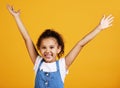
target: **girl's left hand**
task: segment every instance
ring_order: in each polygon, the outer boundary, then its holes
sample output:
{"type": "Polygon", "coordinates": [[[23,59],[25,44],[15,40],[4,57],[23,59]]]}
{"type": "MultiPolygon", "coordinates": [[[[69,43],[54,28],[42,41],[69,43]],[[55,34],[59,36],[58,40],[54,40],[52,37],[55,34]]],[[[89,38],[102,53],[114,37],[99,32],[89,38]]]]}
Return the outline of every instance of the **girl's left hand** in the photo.
{"type": "Polygon", "coordinates": [[[99,27],[100,25],[100,29],[104,30],[104,29],[112,26],[113,18],[115,18],[111,15],[107,16],[107,17],[104,15],[100,22],[99,27]]]}

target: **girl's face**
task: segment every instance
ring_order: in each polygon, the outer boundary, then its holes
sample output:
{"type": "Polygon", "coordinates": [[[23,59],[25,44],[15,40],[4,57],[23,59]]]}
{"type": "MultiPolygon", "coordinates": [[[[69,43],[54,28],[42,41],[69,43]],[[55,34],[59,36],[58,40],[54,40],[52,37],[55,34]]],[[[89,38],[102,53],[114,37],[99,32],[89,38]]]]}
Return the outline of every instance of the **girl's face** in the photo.
{"type": "Polygon", "coordinates": [[[61,51],[61,48],[58,44],[56,39],[52,37],[48,37],[50,38],[46,38],[41,41],[40,48],[40,52],[46,63],[47,61],[48,63],[56,61],[57,54],[61,51]]]}

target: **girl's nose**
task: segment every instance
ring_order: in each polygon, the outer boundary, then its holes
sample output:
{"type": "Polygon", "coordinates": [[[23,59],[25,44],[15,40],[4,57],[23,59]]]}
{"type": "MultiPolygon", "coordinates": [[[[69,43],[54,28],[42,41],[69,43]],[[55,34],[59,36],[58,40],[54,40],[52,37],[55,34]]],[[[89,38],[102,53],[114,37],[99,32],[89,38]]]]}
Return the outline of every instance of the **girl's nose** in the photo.
{"type": "Polygon", "coordinates": [[[46,49],[46,52],[50,52],[50,49],[46,49]]]}

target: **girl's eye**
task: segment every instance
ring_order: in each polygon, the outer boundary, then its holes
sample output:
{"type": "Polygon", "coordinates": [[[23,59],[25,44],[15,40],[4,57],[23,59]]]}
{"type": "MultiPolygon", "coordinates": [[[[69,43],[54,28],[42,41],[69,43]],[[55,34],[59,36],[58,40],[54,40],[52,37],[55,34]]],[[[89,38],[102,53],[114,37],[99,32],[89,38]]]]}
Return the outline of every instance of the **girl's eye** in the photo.
{"type": "Polygon", "coordinates": [[[53,49],[55,47],[51,46],[50,49],[53,49]]]}
{"type": "Polygon", "coordinates": [[[46,49],[46,47],[42,47],[42,49],[46,49]]]}

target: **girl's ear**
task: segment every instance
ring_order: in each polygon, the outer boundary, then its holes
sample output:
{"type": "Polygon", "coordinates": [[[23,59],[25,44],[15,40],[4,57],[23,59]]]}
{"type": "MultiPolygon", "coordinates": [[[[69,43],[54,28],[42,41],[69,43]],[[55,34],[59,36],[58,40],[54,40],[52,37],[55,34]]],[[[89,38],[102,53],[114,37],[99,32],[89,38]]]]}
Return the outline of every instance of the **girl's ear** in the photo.
{"type": "Polygon", "coordinates": [[[57,54],[58,52],[59,54],[61,50],[61,46],[58,46],[57,54]]]}

